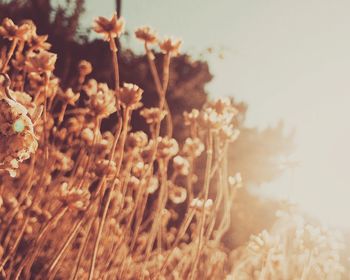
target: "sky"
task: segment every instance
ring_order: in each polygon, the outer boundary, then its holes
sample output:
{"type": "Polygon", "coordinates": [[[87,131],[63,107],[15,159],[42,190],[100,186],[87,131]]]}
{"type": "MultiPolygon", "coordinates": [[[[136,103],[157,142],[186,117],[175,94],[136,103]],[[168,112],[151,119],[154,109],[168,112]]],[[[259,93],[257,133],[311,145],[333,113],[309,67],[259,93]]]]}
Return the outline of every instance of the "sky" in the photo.
{"type": "MultiPolygon", "coordinates": [[[[183,39],[183,50],[197,57],[208,48],[213,48],[215,53],[205,55],[215,79],[206,87],[211,97],[228,96],[232,95],[237,99],[248,103],[247,125],[263,128],[283,120],[289,130],[296,128],[296,150],[293,158],[300,161],[300,167],[295,171],[292,189],[288,191],[290,196],[305,207],[309,211],[333,223],[344,224],[344,214],[350,210],[348,201],[350,196],[349,186],[350,128],[348,121],[350,117],[350,78],[350,32],[350,1],[336,0],[216,0],[123,0],[122,12],[129,32],[142,25],[151,25],[159,34],[170,35],[183,39]],[[223,60],[218,56],[217,51],[224,55],[223,60]]],[[[87,27],[97,15],[111,16],[114,9],[114,1],[86,0],[87,8],[82,24],[87,27]]],[[[291,186],[287,175],[266,187],[263,192],[277,196],[283,196],[291,186]]],[[[137,49],[141,47],[133,37],[127,42],[132,47],[137,49]]]]}

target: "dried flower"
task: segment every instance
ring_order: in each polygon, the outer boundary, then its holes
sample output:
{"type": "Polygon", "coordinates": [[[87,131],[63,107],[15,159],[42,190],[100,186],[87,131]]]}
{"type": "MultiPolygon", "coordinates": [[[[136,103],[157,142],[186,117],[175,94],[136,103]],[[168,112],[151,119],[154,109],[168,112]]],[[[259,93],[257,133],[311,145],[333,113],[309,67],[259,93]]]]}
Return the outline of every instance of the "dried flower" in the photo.
{"type": "Polygon", "coordinates": [[[190,206],[198,210],[202,210],[203,206],[207,210],[211,208],[213,204],[213,203],[212,199],[209,199],[204,202],[204,201],[198,198],[194,198],[191,202],[190,206]]]}
{"type": "Polygon", "coordinates": [[[28,72],[33,72],[40,73],[51,72],[54,70],[57,57],[57,55],[53,53],[43,50],[42,50],[38,53],[30,53],[27,58],[26,64],[26,68],[28,72]]]}
{"type": "Polygon", "coordinates": [[[81,60],[83,61],[80,61],[78,66],[79,72],[80,75],[84,76],[89,75],[92,71],[92,67],[91,63],[85,60],[81,60]]]}
{"type": "Polygon", "coordinates": [[[142,97],[143,90],[141,89],[136,85],[128,83],[124,83],[123,85],[124,86],[119,89],[119,93],[121,105],[125,108],[128,108],[132,110],[136,108],[140,105],[139,103],[142,97]]]}
{"type": "Polygon", "coordinates": [[[166,116],[167,112],[168,111],[162,110],[162,111],[157,107],[153,107],[151,108],[145,108],[140,111],[140,115],[145,118],[146,123],[150,125],[158,123],[160,121],[166,116]]]}
{"type": "Polygon", "coordinates": [[[78,99],[79,99],[80,95],[79,93],[74,93],[72,89],[73,88],[69,88],[63,93],[58,95],[66,102],[66,103],[72,106],[74,106],[74,105],[78,99]]]}
{"type": "Polygon", "coordinates": [[[16,39],[19,40],[26,40],[28,37],[28,33],[30,33],[31,29],[29,25],[27,24],[23,24],[20,26],[15,25],[13,21],[12,20],[8,18],[4,18],[0,27],[0,35],[7,39],[11,41],[16,39]]]}
{"type": "Polygon", "coordinates": [[[147,193],[152,194],[159,188],[159,182],[157,178],[156,177],[152,177],[149,181],[148,187],[147,185],[146,187],[147,193]]]}
{"type": "Polygon", "coordinates": [[[60,194],[59,199],[65,204],[72,210],[81,210],[86,208],[89,202],[90,196],[90,195],[89,191],[81,189],[78,189],[74,187],[70,189],[67,182],[65,182],[61,184],[60,189],[60,194]]]}
{"type": "Polygon", "coordinates": [[[125,23],[123,18],[117,18],[117,14],[115,12],[114,14],[110,20],[104,17],[99,17],[95,20],[94,31],[97,33],[104,35],[104,39],[108,41],[112,38],[112,39],[120,36],[124,31],[124,29],[125,23]]]}
{"type": "Polygon", "coordinates": [[[163,53],[173,55],[171,56],[176,56],[178,55],[181,44],[182,43],[181,40],[177,40],[169,38],[167,38],[162,41],[162,42],[159,43],[160,49],[161,49],[163,53]]]}
{"type": "Polygon", "coordinates": [[[155,32],[151,30],[151,28],[146,26],[145,27],[141,27],[136,30],[135,33],[136,38],[143,41],[148,44],[155,44],[157,41],[157,36],[155,32]]]}
{"type": "Polygon", "coordinates": [[[185,176],[189,174],[189,170],[190,166],[189,162],[186,158],[179,156],[175,156],[173,160],[174,171],[180,174],[181,175],[185,176]]]}
{"type": "Polygon", "coordinates": [[[174,204],[178,204],[182,203],[186,200],[187,196],[187,192],[185,188],[178,186],[170,182],[169,187],[169,198],[174,204]]]}
{"type": "Polygon", "coordinates": [[[228,181],[230,185],[235,187],[240,188],[242,187],[242,177],[240,173],[236,173],[234,176],[230,176],[228,177],[228,181]]]}
{"type": "Polygon", "coordinates": [[[94,80],[90,80],[89,88],[85,88],[87,95],[88,93],[89,99],[87,105],[91,110],[94,115],[103,118],[105,118],[116,111],[116,101],[114,91],[108,88],[107,84],[103,83],[98,83],[94,80]]]}
{"type": "Polygon", "coordinates": [[[182,151],[183,155],[187,157],[199,157],[206,147],[204,145],[199,138],[186,138],[182,151]]]}
{"type": "Polygon", "coordinates": [[[178,153],[179,149],[179,147],[177,141],[173,138],[163,137],[158,137],[158,144],[157,157],[164,159],[169,159],[169,158],[174,156],[178,153]]]}
{"type": "Polygon", "coordinates": [[[27,110],[19,103],[7,98],[2,98],[0,101],[0,136],[2,140],[0,144],[0,169],[7,169],[13,177],[15,175],[14,171],[18,168],[18,163],[27,159],[36,151],[38,144],[34,132],[32,120],[28,116],[27,110]]]}

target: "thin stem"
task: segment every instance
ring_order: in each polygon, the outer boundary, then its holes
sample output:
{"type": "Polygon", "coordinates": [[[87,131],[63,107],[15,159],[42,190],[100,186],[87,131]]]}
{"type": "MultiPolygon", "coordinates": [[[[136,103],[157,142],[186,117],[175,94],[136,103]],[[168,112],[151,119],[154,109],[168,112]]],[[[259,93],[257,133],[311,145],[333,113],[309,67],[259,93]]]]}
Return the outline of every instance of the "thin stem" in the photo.
{"type": "Polygon", "coordinates": [[[3,65],[2,64],[1,72],[4,73],[7,67],[9,62],[13,55],[18,42],[18,39],[13,39],[12,43],[11,44],[10,48],[5,61],[3,65]]]}
{"type": "Polygon", "coordinates": [[[204,189],[204,199],[202,209],[201,217],[199,226],[199,230],[198,243],[195,257],[193,266],[190,273],[190,278],[191,280],[195,279],[194,277],[196,276],[198,263],[202,247],[202,241],[204,233],[205,219],[206,211],[205,206],[208,199],[209,193],[210,179],[211,171],[213,156],[213,137],[212,132],[209,128],[208,137],[208,139],[207,156],[205,174],[204,189]]]}

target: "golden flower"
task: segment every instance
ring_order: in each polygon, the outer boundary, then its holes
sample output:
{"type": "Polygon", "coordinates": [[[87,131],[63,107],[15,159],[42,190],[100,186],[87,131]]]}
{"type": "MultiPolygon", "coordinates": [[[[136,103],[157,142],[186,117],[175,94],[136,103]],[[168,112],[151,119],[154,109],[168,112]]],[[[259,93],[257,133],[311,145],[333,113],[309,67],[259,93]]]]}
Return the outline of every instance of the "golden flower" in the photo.
{"type": "Polygon", "coordinates": [[[209,199],[204,202],[204,200],[198,198],[194,198],[191,202],[190,206],[198,210],[200,210],[204,207],[206,210],[211,208],[213,204],[213,203],[212,199],[209,199]]]}
{"type": "Polygon", "coordinates": [[[173,163],[174,171],[180,173],[178,174],[183,175],[185,176],[189,174],[190,165],[188,160],[185,158],[180,156],[176,156],[175,158],[174,156],[173,163]]]}
{"type": "Polygon", "coordinates": [[[0,27],[0,35],[7,39],[12,41],[12,40],[16,39],[21,40],[25,40],[29,37],[28,36],[31,31],[30,25],[25,23],[20,26],[17,26],[11,19],[7,18],[4,18],[0,27]]]}
{"type": "Polygon", "coordinates": [[[59,96],[68,104],[72,106],[74,106],[76,102],[79,98],[80,97],[80,93],[74,93],[72,89],[73,88],[68,88],[64,93],[60,93],[59,96]]]}
{"type": "Polygon", "coordinates": [[[134,150],[137,148],[141,148],[146,146],[148,141],[148,137],[147,134],[142,131],[136,131],[138,132],[133,132],[129,134],[127,138],[126,145],[127,149],[134,150]]]}
{"type": "Polygon", "coordinates": [[[228,177],[228,181],[230,185],[230,186],[240,188],[242,187],[242,177],[240,173],[236,173],[234,176],[230,176],[228,177]]]}
{"type": "Polygon", "coordinates": [[[204,128],[209,129],[219,129],[223,124],[227,123],[228,120],[223,116],[222,115],[217,113],[214,109],[210,108],[206,108],[202,110],[200,115],[199,122],[204,128]]]}
{"type": "Polygon", "coordinates": [[[71,170],[74,164],[73,160],[70,157],[67,153],[64,153],[60,151],[57,149],[52,149],[52,150],[50,153],[50,157],[51,159],[54,163],[54,169],[56,170],[63,171],[67,171],[71,170]]]}
{"type": "Polygon", "coordinates": [[[158,137],[158,144],[157,157],[165,159],[167,159],[174,156],[178,153],[179,149],[178,143],[177,142],[174,138],[162,137],[158,137]]]}
{"type": "Polygon", "coordinates": [[[147,169],[144,163],[145,162],[139,161],[133,165],[132,169],[132,173],[136,176],[141,177],[144,171],[147,169]]]}
{"type": "Polygon", "coordinates": [[[149,181],[149,183],[146,187],[146,190],[148,194],[152,194],[157,190],[159,186],[159,182],[157,178],[156,177],[152,177],[149,181]]]}
{"type": "Polygon", "coordinates": [[[185,112],[183,113],[184,119],[184,124],[186,125],[190,125],[194,124],[197,120],[199,116],[199,111],[196,109],[192,109],[192,111],[190,112],[185,112]]]}
{"type": "Polygon", "coordinates": [[[127,185],[129,189],[136,190],[137,190],[140,184],[140,180],[136,177],[135,176],[131,176],[129,180],[127,185]]]}
{"type": "Polygon", "coordinates": [[[104,175],[108,175],[107,179],[113,179],[114,176],[117,170],[115,161],[112,160],[110,161],[106,159],[102,159],[97,162],[95,171],[97,176],[101,177],[104,175]]]}
{"type": "Polygon", "coordinates": [[[30,53],[27,58],[26,65],[28,73],[29,72],[34,72],[38,73],[51,72],[54,70],[57,57],[57,55],[53,53],[43,50],[42,50],[38,53],[30,53]]]}
{"type": "Polygon", "coordinates": [[[135,34],[136,38],[143,41],[148,44],[153,44],[157,42],[157,37],[156,33],[152,30],[151,29],[150,27],[146,26],[144,27],[138,27],[140,28],[136,29],[135,34]]]}
{"type": "Polygon", "coordinates": [[[105,118],[116,111],[116,104],[115,95],[114,91],[110,90],[107,85],[108,84],[102,83],[98,83],[94,80],[90,80],[88,87],[85,87],[85,90],[90,99],[87,102],[88,107],[90,108],[93,114],[102,118],[105,118]]]}
{"type": "Polygon", "coordinates": [[[119,94],[121,105],[125,108],[134,109],[138,106],[141,99],[142,98],[143,90],[136,85],[129,83],[124,83],[122,87],[119,90],[119,94]]]}
{"type": "Polygon", "coordinates": [[[123,18],[117,18],[117,14],[115,12],[114,14],[110,20],[104,17],[99,17],[95,20],[95,24],[93,28],[95,32],[104,35],[105,39],[105,40],[109,41],[111,39],[109,38],[114,38],[118,37],[123,33],[124,29],[125,23],[123,18]]]}
{"type": "Polygon", "coordinates": [[[186,200],[187,196],[187,192],[185,188],[178,186],[170,182],[169,187],[169,198],[174,204],[178,204],[182,203],[186,200]]]}
{"type": "Polygon", "coordinates": [[[82,140],[88,145],[92,145],[94,137],[94,133],[92,129],[87,127],[83,129],[81,135],[82,140]]]}
{"type": "Polygon", "coordinates": [[[89,75],[92,71],[92,67],[91,63],[85,60],[81,60],[83,61],[80,61],[78,66],[79,72],[80,75],[84,76],[89,75]]]}
{"type": "Polygon", "coordinates": [[[187,138],[182,149],[182,153],[187,157],[197,157],[201,155],[205,148],[204,144],[201,142],[199,138],[187,138]]]}
{"type": "Polygon", "coordinates": [[[238,137],[240,133],[240,131],[239,130],[235,128],[231,125],[223,124],[219,130],[219,136],[222,142],[228,141],[229,142],[234,142],[238,137]]]}
{"type": "Polygon", "coordinates": [[[28,42],[28,44],[31,50],[47,50],[51,48],[51,44],[47,42],[48,36],[49,35],[38,35],[35,33],[33,33],[28,42]]]}
{"type": "Polygon", "coordinates": [[[70,189],[69,190],[68,183],[64,182],[63,182],[60,187],[60,194],[59,199],[72,210],[81,210],[86,208],[89,202],[90,197],[90,193],[88,190],[80,189],[74,187],[70,189]]]}
{"type": "Polygon", "coordinates": [[[0,136],[1,140],[0,145],[0,169],[8,170],[11,176],[15,176],[15,170],[20,166],[17,164],[27,159],[37,150],[38,144],[34,133],[34,129],[32,121],[28,116],[28,112],[24,106],[13,100],[6,98],[2,98],[0,101],[0,136]]]}
{"type": "Polygon", "coordinates": [[[181,40],[176,40],[169,38],[165,38],[161,43],[160,41],[159,46],[162,52],[166,54],[169,54],[173,56],[177,56],[179,52],[180,47],[182,42],[181,40]]]}
{"type": "Polygon", "coordinates": [[[155,124],[162,120],[166,116],[167,112],[168,111],[162,110],[162,111],[157,107],[153,107],[149,108],[145,108],[140,111],[140,115],[145,118],[146,123],[150,125],[153,124],[155,124]]]}

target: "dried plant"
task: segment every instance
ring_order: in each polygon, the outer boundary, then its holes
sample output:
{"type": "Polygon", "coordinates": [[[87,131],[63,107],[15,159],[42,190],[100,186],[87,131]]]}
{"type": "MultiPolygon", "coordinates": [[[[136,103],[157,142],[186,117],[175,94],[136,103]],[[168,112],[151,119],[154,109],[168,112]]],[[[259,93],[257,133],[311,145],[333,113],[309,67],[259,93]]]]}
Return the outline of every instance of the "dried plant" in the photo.
{"type": "MultiPolygon", "coordinates": [[[[167,98],[171,58],[179,54],[181,41],[169,38],[159,41],[156,33],[148,27],[137,28],[135,35],[143,43],[154,85],[158,94],[158,107],[145,108],[142,102],[144,91],[136,85],[127,83],[120,85],[117,44],[114,40],[122,35],[125,23],[114,14],[111,20],[99,16],[93,29],[103,36],[109,46],[114,68],[114,88],[87,77],[92,71],[92,66],[87,60],[79,63],[76,76],[70,88],[61,88],[59,80],[54,74],[56,55],[50,52],[46,35],[38,35],[34,24],[29,20],[17,25],[10,19],[5,19],[0,26],[0,34],[8,43],[0,63],[1,74],[0,99],[0,274],[2,279],[218,279],[241,277],[261,267],[260,274],[253,273],[256,279],[294,279],[284,277],[289,272],[272,269],[277,263],[271,252],[291,262],[290,271],[296,267],[305,280],[311,273],[311,263],[318,261],[327,274],[339,272],[335,256],[325,256],[311,248],[305,256],[307,262],[300,271],[299,256],[291,257],[266,233],[252,239],[248,247],[257,251],[253,258],[247,248],[239,259],[224,246],[223,237],[230,227],[232,205],[242,184],[241,174],[229,174],[227,154],[229,145],[240,135],[237,126],[239,111],[228,98],[209,102],[200,110],[184,113],[184,122],[189,128],[189,135],[182,144],[173,139],[173,124],[167,98]],[[142,115],[149,127],[149,131],[132,131],[131,122],[135,114],[142,115]],[[102,130],[101,123],[112,114],[117,116],[116,122],[111,130],[102,130]],[[164,61],[160,70],[156,67],[154,54],[158,45],[164,61]],[[205,172],[198,172],[196,166],[201,155],[205,162],[205,172]],[[334,262],[326,264],[321,257],[335,257],[334,262]],[[166,122],[166,132],[161,131],[162,122],[166,122]],[[272,278],[271,273],[278,274],[280,278],[272,278]]],[[[303,238],[298,227],[298,242],[303,238]]],[[[309,246],[306,242],[297,246],[309,246]]]]}
{"type": "Polygon", "coordinates": [[[4,279],[196,279],[200,276],[210,279],[220,279],[227,273],[228,253],[223,249],[222,238],[230,223],[230,210],[239,184],[228,182],[227,160],[223,157],[227,152],[228,143],[235,140],[236,130],[233,120],[238,112],[228,100],[219,100],[206,105],[202,112],[187,113],[184,117],[191,133],[184,143],[178,143],[172,136],[172,119],[166,99],[171,58],[179,53],[180,40],[166,39],[159,42],[159,49],[163,54],[163,66],[160,73],[155,64],[154,47],[158,41],[157,35],[148,27],[139,28],[134,35],[143,41],[150,69],[159,98],[158,107],[144,108],[142,102],[143,90],[136,85],[126,83],[120,86],[116,39],[121,36],[125,22],[114,15],[111,20],[101,17],[96,20],[94,30],[103,35],[110,47],[114,67],[115,89],[86,77],[92,72],[92,65],[86,61],[79,63],[75,85],[63,90],[53,72],[57,56],[49,51],[46,35],[37,35],[35,26],[30,20],[19,25],[6,18],[0,28],[0,35],[10,43],[5,59],[1,61],[0,166],[1,229],[0,272],[4,279]],[[196,189],[196,161],[202,153],[206,153],[206,168],[203,188],[196,189]],[[133,131],[130,122],[134,113],[142,115],[149,126],[149,132],[133,131]],[[101,122],[113,113],[117,114],[117,122],[111,131],[102,131],[101,122]],[[166,120],[167,131],[162,136],[161,123],[166,120]],[[211,196],[210,189],[216,190],[211,196]]]}

